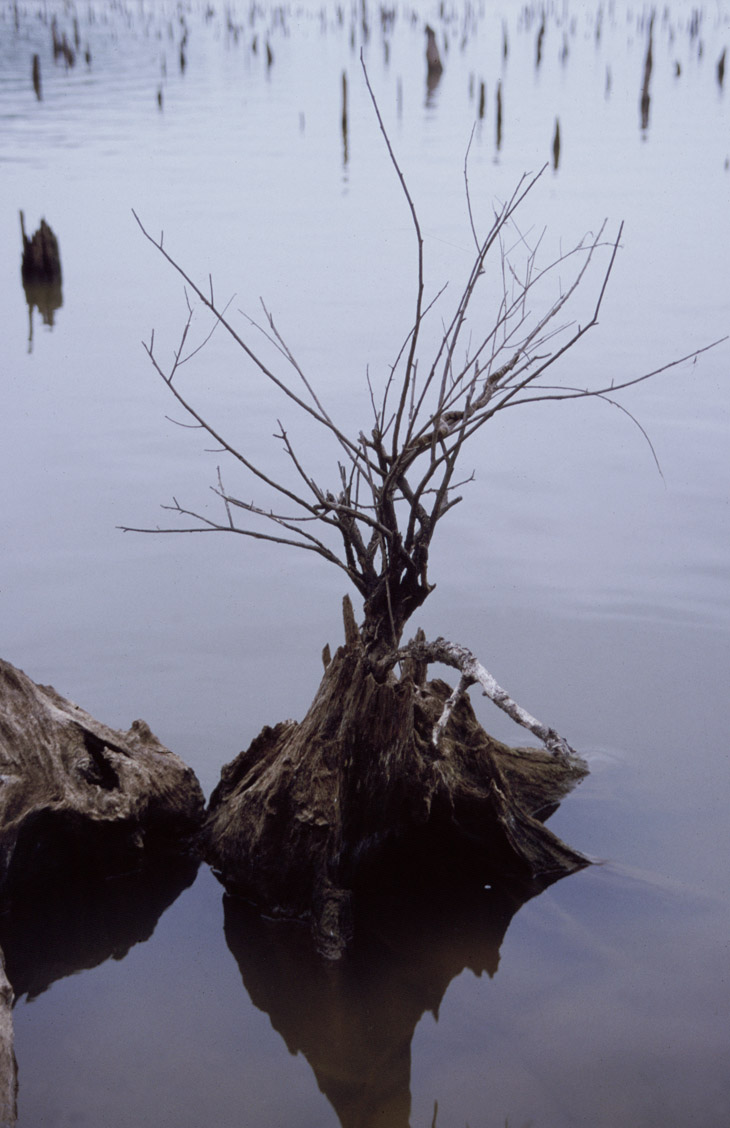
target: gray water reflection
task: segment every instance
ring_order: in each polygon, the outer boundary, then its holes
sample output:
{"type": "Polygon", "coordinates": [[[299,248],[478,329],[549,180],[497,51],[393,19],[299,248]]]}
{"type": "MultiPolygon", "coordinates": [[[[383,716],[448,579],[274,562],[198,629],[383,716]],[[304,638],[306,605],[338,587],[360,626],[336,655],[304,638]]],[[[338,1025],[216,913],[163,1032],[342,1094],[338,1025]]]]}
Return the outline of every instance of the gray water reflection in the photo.
{"type": "MultiPolygon", "coordinates": [[[[15,891],[0,917],[0,950],[13,995],[13,1005],[33,1002],[59,980],[100,966],[109,959],[123,961],[132,947],[150,939],[162,914],[193,883],[200,865],[197,860],[176,855],[159,854],[148,857],[144,869],[110,878],[102,876],[91,860],[77,859],[76,866],[67,865],[45,880],[15,891]]],[[[15,1090],[0,1102],[0,1121],[9,1127],[16,1124],[18,1099],[24,1099],[18,1075],[23,1076],[22,1054],[19,1071],[15,1053],[15,1090]]]]}
{"type": "Polygon", "coordinates": [[[41,323],[51,329],[55,323],[55,314],[63,306],[62,282],[42,283],[29,283],[23,282],[23,288],[28,308],[28,352],[32,352],[34,336],[34,313],[37,312],[41,319],[41,323]]]}
{"type": "Polygon", "coordinates": [[[498,971],[502,943],[511,921],[522,905],[542,889],[516,885],[497,888],[475,888],[425,874],[409,888],[394,883],[384,871],[367,901],[361,902],[356,944],[344,960],[331,965],[313,953],[307,928],[263,919],[250,905],[225,895],[224,900],[226,941],[239,967],[245,988],[253,1004],[266,1013],[292,1054],[304,1054],[320,1088],[336,1112],[342,1128],[409,1128],[411,1113],[411,1046],[416,1028],[426,1011],[435,1017],[451,982],[466,970],[492,978],[498,971]]]}
{"type": "Polygon", "coordinates": [[[16,894],[10,907],[0,915],[0,948],[4,953],[6,969],[17,1002],[25,998],[30,1002],[49,989],[57,980],[98,966],[108,959],[122,960],[134,945],[150,940],[161,915],[195,879],[200,864],[195,860],[166,855],[150,858],[144,870],[108,879],[90,870],[77,869],[54,877],[52,881],[16,894]]]}

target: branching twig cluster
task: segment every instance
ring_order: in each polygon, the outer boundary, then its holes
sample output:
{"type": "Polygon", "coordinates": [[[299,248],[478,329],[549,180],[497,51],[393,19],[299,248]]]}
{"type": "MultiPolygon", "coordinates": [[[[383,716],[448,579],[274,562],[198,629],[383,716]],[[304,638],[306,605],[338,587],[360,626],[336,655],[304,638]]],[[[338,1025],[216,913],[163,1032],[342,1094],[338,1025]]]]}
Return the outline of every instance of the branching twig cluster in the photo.
{"type": "Polygon", "coordinates": [[[424,243],[417,212],[393,149],[363,64],[365,79],[386,145],[410,211],[417,250],[416,292],[412,323],[380,389],[368,378],[372,415],[371,426],[352,437],[338,425],[278,329],[272,314],[262,302],[263,321],[248,319],[280,356],[284,369],[275,371],[232,323],[227,306],[217,304],[210,279],[206,289],[198,285],[134,215],[143,233],[184,280],[186,291],[215,318],[207,340],[185,354],[193,313],[192,303],[172,363],[166,368],[158,358],[153,334],[145,348],[152,364],[188,417],[225,454],[281,500],[276,510],[236,496],[224,487],[220,469],[214,490],[221,500],[223,516],[219,521],[181,505],[176,499],[166,508],[191,522],[176,528],[137,530],[148,532],[232,532],[314,552],[344,571],[366,602],[362,638],[378,659],[398,648],[405,622],[433,588],[428,577],[429,548],[438,522],[462,499],[459,489],[471,478],[457,475],[466,444],[500,411],[530,403],[592,397],[615,401],[615,394],[697,356],[703,348],[650,372],[597,387],[565,386],[551,380],[551,371],[596,325],[620,243],[622,227],[610,238],[603,223],[598,231],[545,265],[540,265],[541,237],[532,242],[517,227],[516,213],[543,173],[523,177],[509,198],[495,208],[488,232],[480,237],[472,208],[466,157],[464,175],[474,252],[471,268],[430,358],[423,359],[424,328],[444,290],[426,300],[424,243]],[[340,453],[335,484],[328,487],[316,481],[280,420],[276,435],[295,474],[294,487],[268,471],[212,424],[175,380],[181,366],[201,349],[217,326],[222,326],[265,380],[337,442],[340,453]],[[583,295],[591,266],[604,259],[587,319],[575,322],[570,313],[579,290],[583,295]],[[488,267],[495,267],[499,286],[498,302],[486,319],[478,305],[488,267]],[[544,300],[545,287],[552,286],[552,296],[544,300]]]}

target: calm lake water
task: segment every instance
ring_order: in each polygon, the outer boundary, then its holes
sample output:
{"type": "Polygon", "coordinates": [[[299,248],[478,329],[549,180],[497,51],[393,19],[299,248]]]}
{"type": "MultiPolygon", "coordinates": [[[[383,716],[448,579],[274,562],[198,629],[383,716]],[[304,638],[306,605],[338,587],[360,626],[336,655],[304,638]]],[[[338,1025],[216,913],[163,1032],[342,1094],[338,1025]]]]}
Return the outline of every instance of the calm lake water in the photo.
{"type": "MultiPolygon", "coordinates": [[[[368,424],[367,370],[380,381],[410,324],[415,288],[414,233],[363,84],[360,49],[422,221],[429,293],[464,276],[472,253],[462,171],[471,132],[469,183],[478,223],[527,171],[549,165],[522,212],[521,230],[553,256],[608,218],[612,235],[625,220],[621,249],[598,326],[560,372],[565,383],[616,382],[659,366],[730,332],[730,90],[717,65],[730,42],[729,4],[668,3],[655,16],[648,104],[641,108],[650,6],[559,1],[548,8],[537,65],[542,5],[398,3],[387,21],[375,5],[3,2],[0,11],[0,300],[3,351],[0,426],[0,635],[3,657],[118,728],[140,716],[195,769],[208,793],[221,768],[268,723],[303,715],[319,681],[321,646],[340,643],[341,576],[316,559],[233,537],[123,535],[117,526],[163,524],[162,504],[210,505],[219,456],[165,417],[180,418],[141,348],[154,326],[160,355],[170,357],[186,315],[183,287],[136,227],[131,208],[190,272],[254,317],[262,295],[295,353],[338,419],[368,424]],[[20,277],[20,208],[31,231],[45,216],[60,240],[64,298],[50,325],[28,308],[20,277]],[[424,23],[435,27],[445,68],[439,85],[427,90],[424,23]],[[80,38],[74,67],[52,60],[51,16],[71,44],[80,38]],[[30,82],[33,54],[41,57],[41,100],[30,82]],[[347,132],[342,131],[342,73],[348,77],[347,132]],[[557,169],[552,158],[556,118],[562,139],[557,169]],[[495,125],[498,83],[502,100],[501,138],[495,125]]],[[[324,969],[294,932],[268,925],[230,902],[209,872],[158,875],[49,905],[10,940],[22,1126],[278,1126],[536,1128],[721,1128],[730,1121],[728,944],[730,584],[730,348],[726,344],[627,393],[623,401],[651,438],[663,475],[634,423],[607,403],[548,405],[498,417],[470,456],[477,478],[435,542],[431,574],[439,585],[413,625],[467,644],[517,699],[584,753],[593,771],[550,822],[559,835],[600,862],[524,904],[435,902],[383,913],[345,966],[324,969]]],[[[259,458],[277,466],[276,417],[295,432],[300,421],[216,334],[189,376],[210,411],[259,458]]],[[[474,705],[495,736],[521,741],[511,723],[479,698],[474,705]]],[[[312,444],[307,455],[332,478],[329,453],[312,444]]]]}

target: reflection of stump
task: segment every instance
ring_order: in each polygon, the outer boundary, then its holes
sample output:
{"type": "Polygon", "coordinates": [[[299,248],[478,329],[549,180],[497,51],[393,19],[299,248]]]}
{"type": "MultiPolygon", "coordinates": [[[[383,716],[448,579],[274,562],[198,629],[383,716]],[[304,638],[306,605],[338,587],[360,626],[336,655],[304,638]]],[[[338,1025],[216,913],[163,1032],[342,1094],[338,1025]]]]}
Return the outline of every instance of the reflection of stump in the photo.
{"type": "Polygon", "coordinates": [[[224,897],[225,935],[253,1004],[264,1011],[292,1054],[303,1053],[314,1072],[319,1087],[333,1107],[343,1128],[407,1128],[410,1122],[411,1045],[417,1025],[426,1011],[437,1017],[441,1002],[452,981],[468,968],[476,975],[497,973],[503,938],[513,917],[525,901],[540,891],[539,886],[518,884],[486,890],[451,870],[436,873],[431,863],[427,871],[414,852],[396,873],[389,860],[371,870],[366,889],[358,885],[356,935],[345,960],[327,964],[316,956],[305,930],[296,923],[266,920],[239,898],[224,897]]]}
{"type": "Polygon", "coordinates": [[[438,865],[447,854],[483,881],[543,878],[551,880],[580,868],[587,861],[556,838],[540,821],[586,772],[583,762],[533,750],[510,749],[489,737],[477,722],[468,700],[462,698],[453,710],[437,750],[431,736],[451,690],[443,681],[421,682],[417,671],[407,669],[399,680],[392,672],[377,681],[359,638],[350,638],[330,662],[309,713],[300,724],[290,721],[263,730],[250,747],[225,768],[211,799],[204,829],[204,854],[229,891],[248,897],[270,913],[310,920],[319,950],[332,957],[340,955],[350,938],[353,890],[374,861],[392,851],[411,849],[415,835],[420,856],[438,865]]]}
{"type": "Polygon", "coordinates": [[[52,328],[54,325],[55,313],[63,305],[62,287],[60,282],[24,284],[24,291],[28,307],[29,320],[28,341],[28,352],[32,351],[33,334],[33,313],[36,308],[42,319],[43,324],[52,328]]]}
{"type": "Polygon", "coordinates": [[[379,948],[332,965],[318,959],[306,934],[297,926],[263,920],[240,900],[224,898],[226,941],[238,964],[244,986],[253,1004],[269,1016],[273,1028],[284,1040],[290,1054],[303,1054],[315,1075],[318,1086],[335,1111],[342,1128],[372,1128],[375,1124],[396,1128],[408,1128],[410,1111],[411,1043],[415,1026],[433,999],[433,982],[417,968],[408,980],[398,954],[379,948]]]}
{"type": "Polygon", "coordinates": [[[9,663],[0,660],[0,942],[7,947],[7,978],[0,950],[0,1125],[15,1124],[16,1073],[12,1045],[11,1007],[14,993],[41,991],[56,978],[120,953],[152,930],[161,910],[194,875],[196,865],[186,860],[187,843],[197,829],[203,810],[203,796],[193,772],[157,740],[143,721],[135,721],[127,733],[110,729],[48,687],[39,686],[9,663]],[[145,868],[146,881],[130,879],[130,872],[145,868]],[[106,881],[111,875],[120,879],[116,884],[106,881]]]}
{"type": "Polygon", "coordinates": [[[111,878],[96,869],[93,858],[80,853],[73,866],[66,869],[60,882],[57,875],[16,892],[11,912],[0,914],[0,945],[4,954],[7,974],[16,998],[34,999],[61,978],[98,966],[110,958],[121,960],[135,944],[145,942],[151,937],[162,914],[194,880],[200,863],[196,858],[153,850],[146,852],[141,868],[111,878]]]}
{"type": "Polygon", "coordinates": [[[61,267],[58,240],[46,221],[42,218],[40,226],[30,240],[25,232],[24,216],[21,210],[20,217],[23,248],[21,273],[24,285],[39,284],[61,284],[61,267]]]}

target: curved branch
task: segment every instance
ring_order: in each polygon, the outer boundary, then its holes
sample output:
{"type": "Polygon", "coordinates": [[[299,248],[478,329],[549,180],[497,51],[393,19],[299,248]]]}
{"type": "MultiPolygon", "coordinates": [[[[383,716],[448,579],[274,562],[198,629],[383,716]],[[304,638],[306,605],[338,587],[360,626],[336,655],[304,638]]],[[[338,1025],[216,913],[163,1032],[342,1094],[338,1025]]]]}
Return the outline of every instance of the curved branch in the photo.
{"type": "Polygon", "coordinates": [[[532,732],[555,757],[572,758],[578,755],[568,742],[553,729],[541,723],[525,709],[515,702],[478,660],[468,648],[439,637],[433,642],[414,640],[391,656],[392,664],[408,659],[421,663],[441,663],[460,670],[461,677],[458,685],[445,704],[443,712],[433,730],[432,741],[437,749],[452,711],[471,684],[480,684],[484,694],[517,723],[532,732]]]}

